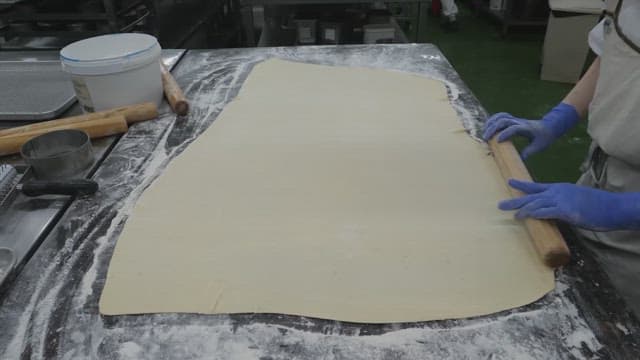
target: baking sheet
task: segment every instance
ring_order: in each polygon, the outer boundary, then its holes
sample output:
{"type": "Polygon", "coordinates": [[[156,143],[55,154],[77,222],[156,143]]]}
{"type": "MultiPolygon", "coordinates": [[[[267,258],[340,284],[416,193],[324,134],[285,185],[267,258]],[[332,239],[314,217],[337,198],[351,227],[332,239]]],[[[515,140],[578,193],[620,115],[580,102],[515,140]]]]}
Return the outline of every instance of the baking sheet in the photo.
{"type": "Polygon", "coordinates": [[[76,101],[75,94],[69,76],[63,72],[59,61],[10,61],[1,63],[0,70],[0,121],[39,121],[51,119],[59,115],[76,101]]]}

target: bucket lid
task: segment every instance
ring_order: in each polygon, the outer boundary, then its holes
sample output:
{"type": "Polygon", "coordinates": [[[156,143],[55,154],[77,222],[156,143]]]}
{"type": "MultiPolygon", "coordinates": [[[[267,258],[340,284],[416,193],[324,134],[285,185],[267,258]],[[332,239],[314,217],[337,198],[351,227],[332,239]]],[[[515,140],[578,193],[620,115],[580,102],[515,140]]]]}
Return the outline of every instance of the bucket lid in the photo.
{"type": "Polygon", "coordinates": [[[102,75],[121,72],[142,66],[156,60],[160,54],[161,50],[156,38],[150,35],[137,33],[121,33],[94,37],[75,42],[63,48],[60,53],[63,70],[70,73],[80,75],[102,75]]]}

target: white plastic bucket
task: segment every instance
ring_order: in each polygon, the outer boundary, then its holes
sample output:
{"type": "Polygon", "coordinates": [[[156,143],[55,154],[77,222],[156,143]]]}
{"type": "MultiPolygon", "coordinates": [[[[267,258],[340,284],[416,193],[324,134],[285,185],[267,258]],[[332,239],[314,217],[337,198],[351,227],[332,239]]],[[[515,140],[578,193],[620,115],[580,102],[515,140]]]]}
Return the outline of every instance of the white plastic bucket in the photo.
{"type": "Polygon", "coordinates": [[[163,91],[161,74],[159,62],[161,53],[161,49],[155,37],[146,34],[130,33],[122,33],[95,37],[79,41],[71,44],[62,49],[60,53],[63,70],[70,74],[77,97],[86,112],[100,111],[122,106],[146,102],[153,102],[158,104],[162,101],[163,91]]]}

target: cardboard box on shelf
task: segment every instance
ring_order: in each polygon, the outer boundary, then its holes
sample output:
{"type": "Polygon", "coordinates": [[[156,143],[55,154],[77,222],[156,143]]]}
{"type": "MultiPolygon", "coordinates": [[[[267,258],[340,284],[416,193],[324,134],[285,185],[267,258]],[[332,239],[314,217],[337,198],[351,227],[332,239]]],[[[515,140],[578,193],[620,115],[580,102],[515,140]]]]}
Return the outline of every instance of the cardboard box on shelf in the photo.
{"type": "Polygon", "coordinates": [[[602,7],[601,0],[550,0],[549,5],[551,9],[543,47],[541,79],[544,80],[571,83],[575,83],[580,77],[589,51],[588,38],[589,31],[598,23],[602,7]]]}

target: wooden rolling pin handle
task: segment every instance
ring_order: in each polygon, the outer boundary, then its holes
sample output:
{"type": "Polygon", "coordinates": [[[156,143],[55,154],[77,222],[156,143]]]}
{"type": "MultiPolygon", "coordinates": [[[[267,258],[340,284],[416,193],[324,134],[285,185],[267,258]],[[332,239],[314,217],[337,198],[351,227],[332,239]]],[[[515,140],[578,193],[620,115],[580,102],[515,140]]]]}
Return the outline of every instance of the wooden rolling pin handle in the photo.
{"type": "Polygon", "coordinates": [[[50,132],[58,130],[72,129],[83,130],[92,138],[98,138],[126,132],[128,128],[124,115],[115,115],[110,117],[87,121],[80,123],[65,124],[11,135],[0,137],[0,156],[18,153],[24,143],[37,136],[50,132]]]}
{"type": "Polygon", "coordinates": [[[38,123],[29,125],[0,130],[0,137],[8,136],[66,125],[80,123],[107,118],[119,115],[124,116],[128,124],[154,119],[159,116],[157,106],[153,103],[143,103],[141,104],[127,106],[105,111],[85,114],[77,116],[48,121],[38,123]]]}
{"type": "Polygon", "coordinates": [[[175,113],[181,116],[187,115],[189,110],[189,103],[185,97],[183,92],[170,72],[161,61],[160,63],[162,78],[163,86],[165,95],[168,101],[175,113]]]}
{"type": "Polygon", "coordinates": [[[188,102],[181,100],[177,100],[174,106],[175,110],[174,108],[175,113],[181,116],[184,116],[188,114],[189,110],[189,106],[188,102]]]}
{"type": "Polygon", "coordinates": [[[159,115],[158,109],[156,104],[151,102],[146,102],[148,103],[143,103],[114,109],[114,110],[104,112],[111,116],[115,113],[123,115],[129,125],[139,122],[146,121],[157,118],[159,115]]]}
{"type": "MultiPolygon", "coordinates": [[[[570,259],[570,252],[560,232],[552,221],[527,218],[524,222],[537,251],[545,263],[549,266],[554,268],[562,266],[568,263],[570,259]]],[[[503,178],[507,181],[512,178],[527,181],[533,181],[522,161],[519,154],[511,142],[507,141],[500,143],[494,138],[489,141],[489,146],[497,163],[503,178]]],[[[518,197],[524,195],[520,192],[510,187],[509,188],[513,197],[518,197]]]]}

